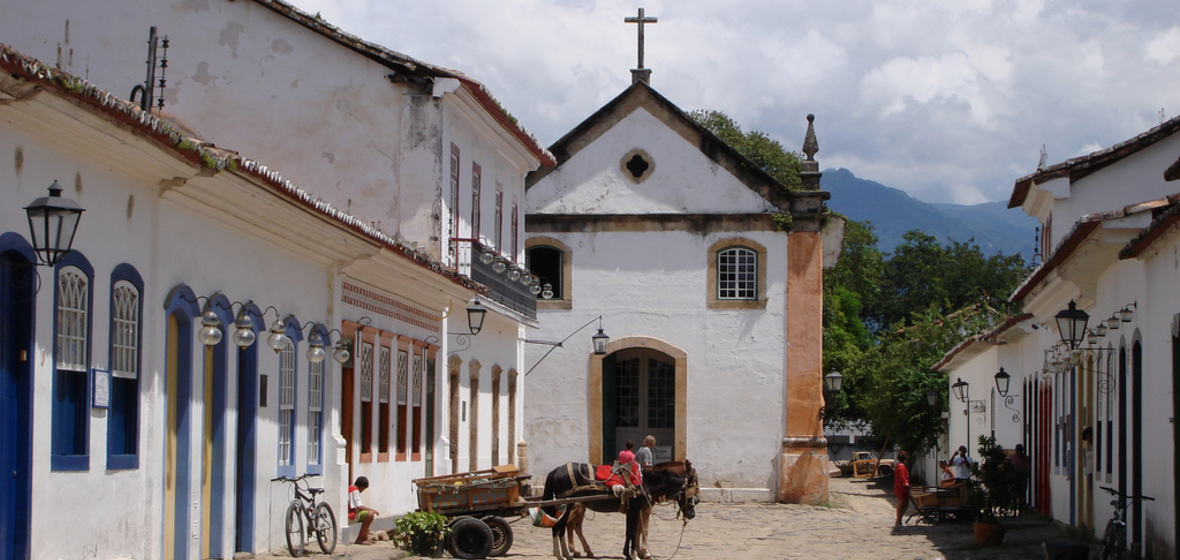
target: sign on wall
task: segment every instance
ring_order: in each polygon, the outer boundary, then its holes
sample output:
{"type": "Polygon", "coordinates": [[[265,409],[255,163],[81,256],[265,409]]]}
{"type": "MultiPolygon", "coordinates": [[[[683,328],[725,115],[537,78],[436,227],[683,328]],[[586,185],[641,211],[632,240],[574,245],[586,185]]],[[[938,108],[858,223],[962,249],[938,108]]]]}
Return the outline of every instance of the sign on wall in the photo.
{"type": "Polygon", "coordinates": [[[110,400],[110,388],[111,376],[109,371],[93,368],[92,373],[93,386],[92,395],[92,407],[104,409],[109,408],[110,400]]]}

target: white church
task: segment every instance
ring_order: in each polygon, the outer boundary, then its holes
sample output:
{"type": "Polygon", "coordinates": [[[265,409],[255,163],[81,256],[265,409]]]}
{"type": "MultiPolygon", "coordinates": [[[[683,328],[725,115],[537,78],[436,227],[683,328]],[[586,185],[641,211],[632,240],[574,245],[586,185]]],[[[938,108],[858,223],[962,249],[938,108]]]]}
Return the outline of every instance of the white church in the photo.
{"type": "Polygon", "coordinates": [[[656,437],[655,459],[691,461],[699,473],[704,500],[814,502],[827,499],[826,442],[822,436],[822,278],[827,241],[838,243],[841,223],[834,219],[825,233],[827,193],[818,190],[817,141],[808,116],[802,175],[805,191],[791,192],[717,138],[650,86],[641,61],[632,85],[549,147],[558,164],[532,173],[527,182],[526,221],[528,264],[546,286],[538,305],[540,341],[568,341],[556,350],[543,344],[527,344],[529,369],[525,422],[533,472],[540,475],[568,461],[612,462],[628,440],[638,446],[647,434],[656,437]],[[601,354],[590,345],[594,328],[611,338],[601,354]]]}

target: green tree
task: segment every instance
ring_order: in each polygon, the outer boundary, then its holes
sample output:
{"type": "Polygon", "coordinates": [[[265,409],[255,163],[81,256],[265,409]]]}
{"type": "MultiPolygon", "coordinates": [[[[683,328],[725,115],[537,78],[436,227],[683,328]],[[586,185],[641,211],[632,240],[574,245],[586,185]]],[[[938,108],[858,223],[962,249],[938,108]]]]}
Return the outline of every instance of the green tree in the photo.
{"type": "Polygon", "coordinates": [[[732,118],[720,111],[698,110],[690,113],[690,117],[773,177],[790,191],[798,191],[803,190],[799,176],[800,158],[798,154],[787,150],[777,141],[760,131],[744,132],[732,118]]]}

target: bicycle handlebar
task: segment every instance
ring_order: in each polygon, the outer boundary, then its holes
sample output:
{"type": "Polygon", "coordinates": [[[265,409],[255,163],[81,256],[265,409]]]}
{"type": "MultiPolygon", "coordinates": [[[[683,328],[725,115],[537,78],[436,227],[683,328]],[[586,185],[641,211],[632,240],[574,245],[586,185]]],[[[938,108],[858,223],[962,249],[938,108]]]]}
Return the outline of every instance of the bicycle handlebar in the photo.
{"type": "Polygon", "coordinates": [[[1143,495],[1134,496],[1134,495],[1129,496],[1122,494],[1119,490],[1110,487],[1100,486],[1101,489],[1119,498],[1130,500],[1140,500],[1155,501],[1155,498],[1143,495]]]}
{"type": "Polygon", "coordinates": [[[269,481],[273,482],[277,481],[290,482],[296,482],[301,481],[309,477],[314,476],[319,476],[309,473],[305,473],[297,477],[292,478],[285,475],[273,478],[269,481]]]}

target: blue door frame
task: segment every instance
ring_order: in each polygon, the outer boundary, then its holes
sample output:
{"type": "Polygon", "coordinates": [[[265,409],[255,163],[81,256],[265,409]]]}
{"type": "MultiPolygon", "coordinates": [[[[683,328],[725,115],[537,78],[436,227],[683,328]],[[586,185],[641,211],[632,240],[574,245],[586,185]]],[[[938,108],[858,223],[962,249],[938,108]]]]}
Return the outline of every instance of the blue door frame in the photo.
{"type": "Polygon", "coordinates": [[[13,234],[0,235],[0,473],[13,473],[12,477],[0,475],[0,560],[30,558],[32,439],[32,354],[35,312],[36,282],[33,253],[23,239],[13,234]]]}

